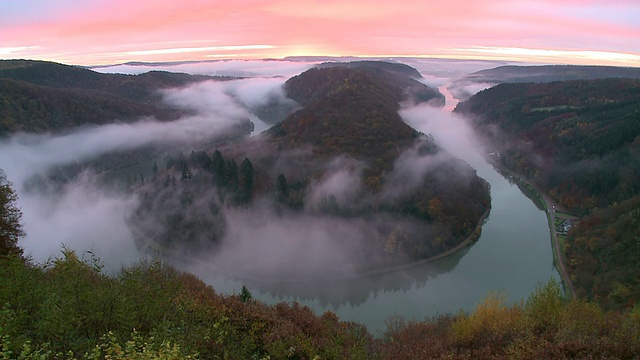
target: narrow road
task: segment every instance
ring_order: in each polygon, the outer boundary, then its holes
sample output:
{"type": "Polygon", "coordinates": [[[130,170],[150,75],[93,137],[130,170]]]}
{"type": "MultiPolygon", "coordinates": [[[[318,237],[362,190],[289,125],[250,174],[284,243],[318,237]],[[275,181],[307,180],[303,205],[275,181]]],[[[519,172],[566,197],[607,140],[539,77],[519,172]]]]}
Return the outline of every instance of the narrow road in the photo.
{"type": "Polygon", "coordinates": [[[543,206],[546,210],[546,214],[548,219],[550,234],[555,261],[557,265],[556,267],[560,274],[564,283],[569,290],[571,299],[575,299],[577,295],[575,287],[570,278],[565,262],[563,261],[562,252],[555,227],[556,215],[556,209],[565,210],[562,206],[556,203],[541,189],[535,184],[523,176],[503,166],[491,156],[486,156],[487,161],[499,170],[500,172],[511,175],[515,180],[520,182],[529,186],[537,196],[540,199],[544,202],[543,206]]]}
{"type": "MultiPolygon", "coordinates": [[[[571,281],[564,260],[563,262],[562,253],[558,239],[555,225],[556,215],[556,204],[545,194],[540,192],[536,189],[537,192],[546,204],[552,242],[553,243],[557,267],[562,277],[565,284],[569,287],[571,299],[575,299],[577,295],[575,287],[571,281]]],[[[528,181],[523,179],[521,177],[521,181],[528,181]]]]}

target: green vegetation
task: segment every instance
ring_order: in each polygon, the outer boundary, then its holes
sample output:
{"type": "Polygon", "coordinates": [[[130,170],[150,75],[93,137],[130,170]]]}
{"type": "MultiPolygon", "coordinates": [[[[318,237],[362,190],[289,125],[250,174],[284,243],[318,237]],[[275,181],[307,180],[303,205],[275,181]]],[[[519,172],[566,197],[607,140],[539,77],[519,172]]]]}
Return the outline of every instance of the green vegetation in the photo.
{"type": "Polygon", "coordinates": [[[22,256],[22,251],[17,244],[19,237],[23,235],[21,223],[22,213],[17,206],[17,196],[15,192],[11,187],[11,183],[7,179],[4,171],[0,168],[0,257],[7,256],[22,256]]]}
{"type": "Polygon", "coordinates": [[[572,213],[584,217],[568,234],[564,243],[565,257],[572,280],[578,289],[579,295],[598,301],[608,308],[633,307],[640,294],[640,263],[632,260],[637,252],[638,226],[633,223],[633,216],[624,215],[634,211],[640,191],[640,121],[640,79],[601,79],[557,82],[542,84],[503,84],[479,93],[468,101],[460,104],[456,111],[469,115],[477,129],[484,133],[501,157],[502,165],[525,176],[534,182],[572,213]]]}
{"type": "Polygon", "coordinates": [[[194,276],[155,262],[138,263],[111,275],[104,273],[98,260],[92,256],[82,259],[66,249],[62,256],[42,265],[27,263],[16,257],[4,257],[0,264],[0,359],[186,359],[441,359],[456,358],[483,359],[600,358],[632,358],[640,352],[640,308],[625,312],[605,312],[595,304],[579,300],[564,302],[559,284],[552,282],[534,292],[526,302],[509,305],[500,294],[489,295],[470,314],[443,315],[417,322],[390,318],[388,330],[378,339],[371,336],[364,326],[356,323],[342,322],[331,311],[317,317],[309,308],[282,303],[268,306],[252,299],[246,287],[239,295],[222,296],[194,276]]]}
{"type": "Polygon", "coordinates": [[[370,358],[369,344],[373,341],[362,325],[340,322],[332,312],[316,317],[309,308],[281,303],[271,307],[255,301],[243,292],[238,296],[221,296],[197,278],[159,263],[141,263],[124,269],[113,275],[103,274],[99,261],[92,257],[81,259],[71,251],[64,251],[63,256],[43,265],[26,264],[19,258],[4,258],[0,263],[0,358],[46,359],[63,358],[98,359],[109,358],[170,359],[196,358],[209,359],[284,359],[288,358],[309,359],[365,359],[370,358]]]}

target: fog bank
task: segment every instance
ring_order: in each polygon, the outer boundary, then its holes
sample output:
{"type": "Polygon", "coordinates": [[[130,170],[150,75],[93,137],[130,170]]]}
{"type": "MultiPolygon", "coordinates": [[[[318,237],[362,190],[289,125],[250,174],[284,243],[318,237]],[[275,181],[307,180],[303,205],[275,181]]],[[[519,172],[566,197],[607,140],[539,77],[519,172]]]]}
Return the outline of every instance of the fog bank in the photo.
{"type": "Polygon", "coordinates": [[[19,133],[7,138],[0,139],[0,168],[4,169],[19,197],[18,204],[24,214],[23,222],[26,235],[19,243],[37,261],[44,261],[49,257],[58,255],[62,244],[81,252],[94,249],[96,254],[112,265],[137,259],[133,238],[125,220],[129,211],[136,206],[137,198],[105,187],[90,170],[64,184],[54,183],[46,178],[51,170],[66,171],[59,166],[72,165],[76,167],[106,154],[130,151],[149,145],[169,148],[183,148],[223,136],[231,131],[237,133],[239,126],[245,126],[249,120],[257,124],[256,131],[267,127],[254,112],[258,112],[260,107],[283,104],[290,107],[296,104],[284,96],[282,85],[286,79],[278,77],[234,80],[230,81],[208,81],[177,89],[162,90],[163,100],[171,106],[187,110],[193,114],[171,122],[163,122],[150,118],[144,118],[132,123],[119,123],[116,118],[112,124],[97,126],[89,125],[56,134],[33,134],[19,133]]]}
{"type": "Polygon", "coordinates": [[[105,67],[96,67],[91,70],[104,73],[140,74],[155,70],[173,72],[179,72],[197,75],[225,76],[238,77],[284,77],[288,78],[303,72],[313,66],[313,62],[277,60],[220,60],[218,61],[198,62],[139,64],[124,64],[105,67]]]}

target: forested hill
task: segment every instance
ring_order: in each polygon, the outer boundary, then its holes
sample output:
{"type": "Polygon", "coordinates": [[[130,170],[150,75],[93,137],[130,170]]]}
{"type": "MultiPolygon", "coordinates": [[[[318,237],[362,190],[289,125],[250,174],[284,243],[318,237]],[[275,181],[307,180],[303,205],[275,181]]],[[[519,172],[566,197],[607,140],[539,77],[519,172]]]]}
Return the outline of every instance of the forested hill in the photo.
{"type": "Polygon", "coordinates": [[[335,67],[340,67],[357,68],[369,71],[378,72],[389,72],[401,76],[416,79],[422,78],[422,75],[414,68],[405,64],[393,62],[383,61],[361,60],[360,61],[338,62],[326,62],[317,66],[318,68],[335,67]]]}
{"type": "Polygon", "coordinates": [[[288,95],[305,107],[291,115],[279,125],[270,130],[273,135],[282,138],[281,142],[288,146],[298,143],[305,143],[315,146],[319,152],[334,155],[342,153],[358,157],[376,157],[387,152],[397,153],[396,146],[403,147],[418,136],[417,132],[403,122],[398,114],[399,102],[403,100],[403,89],[366,71],[341,67],[336,68],[312,69],[287,81],[284,86],[288,95]]]}
{"type": "Polygon", "coordinates": [[[318,68],[326,68],[343,67],[361,70],[375,76],[381,80],[386,82],[388,87],[402,96],[402,100],[416,103],[429,102],[435,106],[444,106],[445,102],[444,95],[440,93],[438,89],[432,88],[421,83],[422,75],[414,68],[405,64],[381,61],[353,61],[351,62],[331,62],[320,64],[318,68]]]}
{"type": "Polygon", "coordinates": [[[468,75],[464,78],[466,79],[478,82],[501,83],[551,82],[555,81],[578,80],[583,80],[609,78],[640,78],[640,68],[605,66],[554,65],[536,66],[503,66],[491,69],[482,70],[468,75]]]}
{"type": "Polygon", "coordinates": [[[612,306],[631,306],[640,295],[640,281],[635,274],[640,273],[637,259],[640,254],[637,241],[640,236],[640,229],[637,225],[638,197],[640,193],[640,79],[598,79],[532,84],[503,84],[481,92],[457,107],[456,111],[471,117],[474,126],[487,136],[496,152],[500,152],[503,165],[524,175],[545,189],[552,197],[577,215],[586,216],[573,231],[569,232],[566,253],[573,279],[581,294],[596,298],[612,306]]]}
{"type": "Polygon", "coordinates": [[[305,106],[268,131],[284,146],[312,145],[317,153],[328,155],[346,154],[359,159],[375,159],[374,172],[378,174],[392,165],[400,150],[410,145],[419,136],[416,131],[404,123],[398,114],[401,102],[408,101],[426,102],[435,100],[438,106],[441,94],[436,90],[417,82],[403,73],[390,73],[380,67],[375,67],[364,61],[362,67],[355,65],[317,68],[309,70],[288,80],[284,85],[288,96],[305,106]],[[415,94],[432,94],[420,101],[415,94]]]}
{"type": "Polygon", "coordinates": [[[558,81],[602,79],[607,78],[619,78],[640,79],[640,68],[605,66],[554,65],[536,66],[514,66],[510,65],[489,69],[483,70],[469,74],[450,85],[449,89],[455,97],[461,100],[466,100],[472,95],[467,92],[466,87],[476,84],[529,83],[527,82],[544,83],[558,81]]]}
{"type": "Polygon", "coordinates": [[[17,131],[34,132],[57,131],[85,124],[103,124],[117,120],[122,121],[135,120],[142,116],[153,116],[161,120],[175,119],[183,112],[169,107],[162,103],[158,89],[182,86],[189,83],[211,79],[211,77],[161,72],[151,72],[139,75],[103,74],[82,68],[49,62],[21,60],[1,60],[0,65],[0,137],[17,131]]]}
{"type": "Polygon", "coordinates": [[[559,82],[543,84],[503,84],[481,92],[457,107],[456,111],[473,116],[475,126],[489,135],[496,150],[503,153],[503,160],[507,166],[528,176],[546,189],[559,201],[573,211],[584,214],[596,206],[603,207],[614,202],[623,200],[640,192],[640,162],[636,153],[640,140],[640,79],[602,79],[559,82]],[[491,132],[496,125],[500,131],[496,133],[491,132]]]}
{"type": "Polygon", "coordinates": [[[181,73],[172,73],[160,71],[153,71],[138,75],[112,74],[99,73],[85,68],[50,62],[27,60],[1,60],[0,65],[0,78],[6,78],[52,88],[65,89],[79,89],[96,91],[116,95],[131,100],[150,104],[159,101],[156,89],[178,87],[195,82],[213,79],[227,79],[201,75],[193,75],[181,73]]]}

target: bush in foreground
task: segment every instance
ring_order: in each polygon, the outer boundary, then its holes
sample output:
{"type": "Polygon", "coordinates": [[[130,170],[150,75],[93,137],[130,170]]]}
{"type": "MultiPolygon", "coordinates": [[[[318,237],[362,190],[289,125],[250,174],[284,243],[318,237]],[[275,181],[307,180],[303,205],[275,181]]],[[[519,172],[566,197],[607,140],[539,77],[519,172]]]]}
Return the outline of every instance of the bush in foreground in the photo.
{"type": "Polygon", "coordinates": [[[578,358],[630,359],[640,357],[640,307],[627,312],[605,312],[596,304],[580,300],[565,303],[559,283],[553,281],[537,290],[524,302],[508,304],[502,294],[492,294],[479,303],[473,312],[439,316],[419,322],[394,319],[381,339],[374,339],[362,324],[342,322],[331,311],[317,317],[308,307],[284,303],[268,306],[252,299],[246,290],[241,296],[222,296],[193,275],[182,272],[158,262],[142,262],[112,275],[103,274],[99,261],[79,259],[74,252],[64,250],[63,256],[44,265],[33,265],[18,257],[0,258],[0,359],[363,359],[507,359],[578,358]]]}

